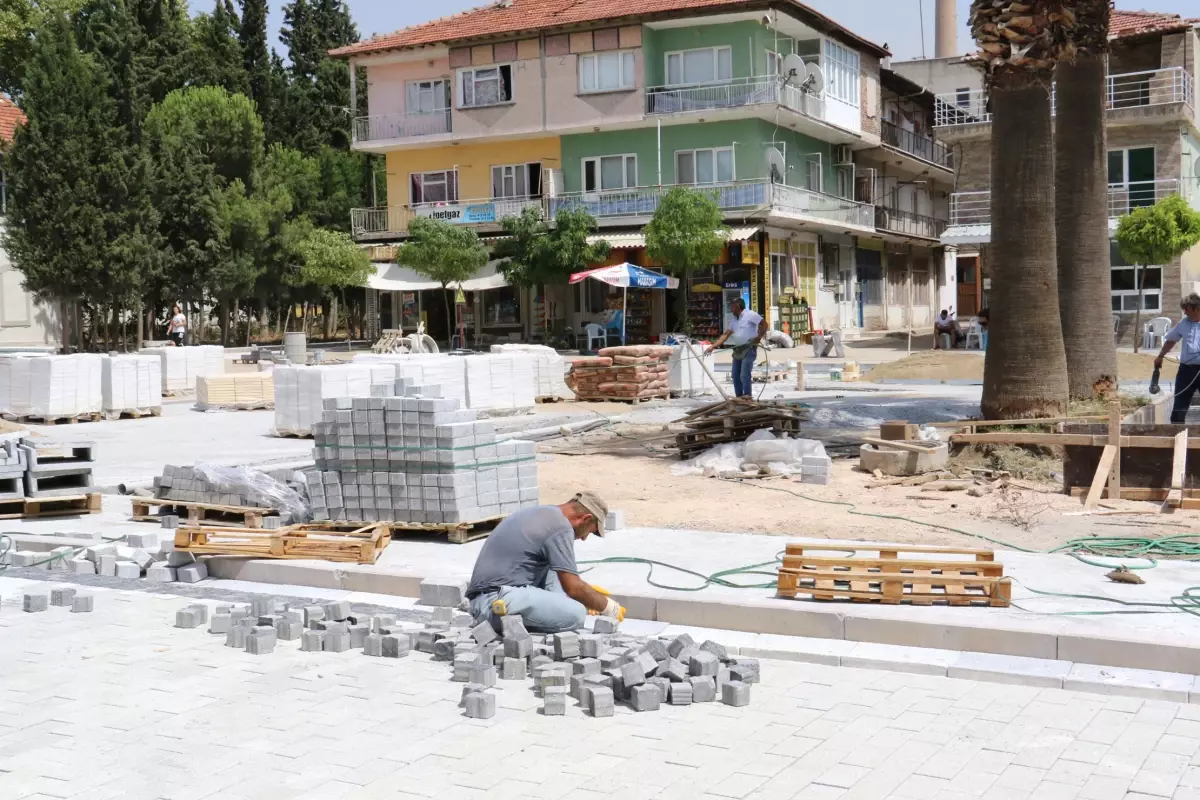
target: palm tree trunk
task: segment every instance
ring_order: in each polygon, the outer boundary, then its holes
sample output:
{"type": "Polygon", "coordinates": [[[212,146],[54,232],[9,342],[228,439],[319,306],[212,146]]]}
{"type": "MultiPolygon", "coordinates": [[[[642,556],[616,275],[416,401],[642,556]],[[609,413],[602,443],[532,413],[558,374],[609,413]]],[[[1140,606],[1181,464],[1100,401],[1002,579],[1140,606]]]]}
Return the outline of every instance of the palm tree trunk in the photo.
{"type": "Polygon", "coordinates": [[[986,419],[1062,416],[1065,412],[1068,393],[1062,328],[1059,314],[1054,215],[1054,167],[1049,82],[1032,70],[1007,67],[991,75],[991,98],[993,107],[991,185],[993,272],[990,336],[986,358],[981,409],[986,419]]]}
{"type": "Polygon", "coordinates": [[[1117,389],[1116,347],[1112,334],[1107,179],[1107,141],[1105,123],[1106,64],[1103,56],[1082,54],[1073,63],[1061,62],[1057,67],[1057,106],[1055,140],[1055,203],[1060,313],[1068,370],[1069,395],[1075,399],[1089,399],[1109,394],[1117,389]]]}

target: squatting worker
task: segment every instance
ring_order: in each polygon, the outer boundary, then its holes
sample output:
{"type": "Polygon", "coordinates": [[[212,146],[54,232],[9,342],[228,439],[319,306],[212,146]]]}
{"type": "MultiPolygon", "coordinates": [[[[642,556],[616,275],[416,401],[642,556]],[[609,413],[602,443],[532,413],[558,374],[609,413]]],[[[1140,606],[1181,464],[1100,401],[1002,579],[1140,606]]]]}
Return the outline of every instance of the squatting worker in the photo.
{"type": "Polygon", "coordinates": [[[727,343],[733,344],[732,359],[732,379],[736,397],[751,397],[752,371],[757,353],[757,347],[767,331],[767,325],[762,316],[755,312],[746,309],[744,301],[740,298],[734,298],[729,305],[733,318],[730,327],[706,350],[707,354],[727,343]]]}
{"type": "Polygon", "coordinates": [[[608,505],[592,492],[580,492],[564,504],[524,509],[509,516],[492,531],[478,556],[467,592],[470,611],[477,623],[488,620],[499,630],[501,615],[520,615],[527,630],[540,633],[553,633],[581,628],[588,613],[623,619],[625,610],[605,593],[580,579],[574,552],[574,540],[586,540],[592,532],[603,537],[608,505]]]}
{"type": "Polygon", "coordinates": [[[1176,343],[1182,341],[1182,348],[1179,358],[1180,362],[1174,384],[1175,390],[1173,409],[1171,415],[1171,424],[1186,424],[1186,416],[1194,394],[1200,386],[1200,295],[1191,292],[1180,303],[1185,315],[1183,319],[1165,335],[1163,347],[1153,363],[1156,368],[1161,368],[1165,355],[1173,349],[1176,343]]]}

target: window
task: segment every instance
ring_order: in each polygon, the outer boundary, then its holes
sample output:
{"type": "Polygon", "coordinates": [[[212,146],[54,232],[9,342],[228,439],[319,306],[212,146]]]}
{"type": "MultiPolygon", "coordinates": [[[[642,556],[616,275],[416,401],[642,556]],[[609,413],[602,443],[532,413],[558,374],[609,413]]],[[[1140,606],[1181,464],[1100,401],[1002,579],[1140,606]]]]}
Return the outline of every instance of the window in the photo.
{"type": "Polygon", "coordinates": [[[732,47],[724,47],[706,48],[669,53],[666,56],[667,84],[672,85],[684,85],[710,83],[732,79],[732,47]]]}
{"type": "Polygon", "coordinates": [[[1110,284],[1112,312],[1137,312],[1139,294],[1143,297],[1143,311],[1157,312],[1161,309],[1163,270],[1162,266],[1150,266],[1143,268],[1131,265],[1122,258],[1116,242],[1110,242],[1110,284]],[[1143,291],[1139,293],[1138,280],[1143,281],[1143,291]]]}
{"type": "Polygon", "coordinates": [[[638,186],[636,155],[614,155],[583,159],[583,187],[586,192],[621,190],[638,186]]]}
{"type": "Polygon", "coordinates": [[[766,76],[777,76],[781,74],[782,57],[781,54],[771,51],[766,51],[766,76]]]}
{"type": "Polygon", "coordinates": [[[854,198],[855,177],[856,173],[853,165],[842,165],[835,168],[835,175],[837,182],[836,192],[839,197],[850,199],[854,198]]]}
{"type": "Polygon", "coordinates": [[[824,187],[823,180],[824,176],[823,171],[823,158],[821,153],[805,155],[804,188],[816,192],[824,192],[824,187]]]}
{"type": "Polygon", "coordinates": [[[830,39],[826,39],[824,45],[824,58],[827,81],[826,94],[832,97],[855,107],[860,106],[860,62],[858,53],[847,48],[830,39]]]}
{"type": "Polygon", "coordinates": [[[452,203],[458,201],[458,177],[457,170],[447,170],[435,172],[415,173],[410,174],[410,192],[411,204],[416,205],[426,203],[452,203]]]}
{"type": "Polygon", "coordinates": [[[580,56],[579,61],[579,93],[604,92],[634,89],[636,84],[635,56],[633,52],[607,52],[580,56]]]}
{"type": "Polygon", "coordinates": [[[968,87],[963,87],[955,90],[956,105],[961,108],[968,108],[970,105],[971,89],[968,87]]]}
{"type": "Polygon", "coordinates": [[[465,69],[459,72],[460,84],[460,107],[466,108],[486,106],[509,102],[512,100],[512,77],[510,64],[483,68],[465,69]]]}
{"type": "Polygon", "coordinates": [[[733,147],[676,152],[676,183],[694,185],[733,182],[735,173],[733,147]]]}
{"type": "Polygon", "coordinates": [[[492,166],[492,199],[509,198],[537,198],[542,196],[541,180],[542,172],[541,161],[525,164],[492,166]]]}
{"type": "Polygon", "coordinates": [[[450,89],[448,80],[440,80],[414,81],[407,83],[406,111],[407,115],[433,114],[447,110],[450,105],[450,89]]]}
{"type": "Polygon", "coordinates": [[[1119,216],[1134,208],[1153,205],[1157,198],[1156,183],[1155,147],[1142,147],[1110,151],[1108,155],[1108,181],[1111,187],[1117,187],[1111,193],[1110,209],[1113,216],[1119,216]]]}

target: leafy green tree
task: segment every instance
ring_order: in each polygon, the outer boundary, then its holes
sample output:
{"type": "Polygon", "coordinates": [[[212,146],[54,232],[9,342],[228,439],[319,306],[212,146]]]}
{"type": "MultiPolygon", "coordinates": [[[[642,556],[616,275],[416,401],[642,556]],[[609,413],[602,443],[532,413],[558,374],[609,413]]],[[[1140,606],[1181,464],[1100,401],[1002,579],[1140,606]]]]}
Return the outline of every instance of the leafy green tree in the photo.
{"type": "Polygon", "coordinates": [[[0,0],[0,91],[19,100],[25,89],[25,69],[35,57],[35,35],[62,18],[69,18],[85,4],[86,0],[0,0]]]}
{"type": "Polygon", "coordinates": [[[725,244],[727,233],[714,193],[677,187],[670,190],[662,199],[652,219],[645,229],[646,253],[653,259],[664,264],[667,271],[679,277],[685,288],[677,293],[677,315],[683,322],[685,329],[689,326],[686,297],[687,275],[693,271],[711,266],[725,244]]]}
{"type": "Polygon", "coordinates": [[[271,55],[266,39],[268,8],[267,0],[242,0],[242,9],[238,32],[238,39],[242,53],[243,68],[246,75],[250,98],[255,101],[260,112],[266,115],[270,113],[273,105],[268,95],[271,79],[271,55]]]}
{"type": "Polygon", "coordinates": [[[348,233],[317,228],[310,231],[296,246],[301,260],[301,276],[305,282],[325,290],[342,289],[355,286],[363,286],[374,273],[374,268],[366,251],[355,243],[348,233]]]}
{"type": "Polygon", "coordinates": [[[457,284],[469,279],[488,262],[488,251],[473,230],[438,220],[419,217],[409,223],[409,240],[399,247],[396,258],[398,263],[410,266],[416,271],[441,285],[448,324],[453,325],[449,299],[445,291],[450,284],[457,284]]]}
{"type": "MultiPolygon", "coordinates": [[[[1144,299],[1145,270],[1147,266],[1171,264],[1200,241],[1200,216],[1180,195],[1170,195],[1151,206],[1141,207],[1120,218],[1115,237],[1122,257],[1128,262],[1138,266],[1138,280],[1139,300],[1133,331],[1141,330],[1140,320],[1144,299]]],[[[1137,353],[1141,342],[1134,335],[1134,348],[1137,353]]]]}
{"type": "Polygon", "coordinates": [[[249,88],[240,44],[238,40],[239,19],[232,0],[216,0],[213,11],[208,14],[200,14],[194,19],[191,29],[190,66],[191,84],[198,86],[221,86],[231,93],[249,93],[249,88]]]}

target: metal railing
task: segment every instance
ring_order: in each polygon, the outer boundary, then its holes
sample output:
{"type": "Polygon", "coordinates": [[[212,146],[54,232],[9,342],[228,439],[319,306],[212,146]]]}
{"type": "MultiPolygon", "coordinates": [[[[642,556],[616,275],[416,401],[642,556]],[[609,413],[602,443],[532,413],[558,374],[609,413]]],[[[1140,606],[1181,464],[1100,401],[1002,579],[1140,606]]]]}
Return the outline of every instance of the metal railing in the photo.
{"type": "MultiPolygon", "coordinates": [[[[1182,103],[1191,108],[1196,108],[1192,76],[1181,66],[1158,70],[1108,75],[1106,81],[1106,109],[1112,110],[1182,103]]],[[[935,127],[966,126],[991,123],[991,115],[986,90],[974,89],[969,91],[940,94],[935,97],[935,127]]],[[[1055,97],[1052,89],[1052,110],[1055,97]]]]}
{"type": "Polygon", "coordinates": [[[803,114],[820,119],[824,117],[824,99],[822,93],[815,93],[783,83],[779,77],[767,76],[756,78],[745,78],[698,85],[649,87],[646,91],[646,114],[660,115],[761,105],[780,105],[803,114]]]}
{"type": "MultiPolygon", "coordinates": [[[[618,219],[648,219],[654,215],[662,198],[673,186],[657,186],[605,192],[574,192],[543,199],[485,200],[411,206],[406,205],[352,210],[352,231],[355,236],[405,233],[411,221],[417,216],[430,217],[464,225],[498,225],[504,217],[517,215],[527,206],[538,206],[549,220],[563,209],[583,209],[602,222],[618,219]]],[[[824,221],[870,229],[874,228],[874,207],[851,200],[763,179],[711,185],[689,186],[699,191],[711,191],[722,211],[746,214],[773,211],[824,221]]]]}
{"type": "Polygon", "coordinates": [[[900,150],[923,160],[953,170],[953,160],[952,151],[945,145],[933,139],[902,128],[884,119],[881,129],[881,139],[884,144],[900,150]]]}
{"type": "Polygon", "coordinates": [[[886,206],[875,206],[875,225],[877,229],[908,236],[921,237],[929,239],[939,239],[947,225],[946,220],[924,215],[917,214],[886,206]]]}
{"type": "MultiPolygon", "coordinates": [[[[1110,184],[1108,188],[1109,218],[1118,218],[1137,208],[1152,205],[1160,200],[1180,192],[1180,181],[1176,179],[1161,179],[1161,180],[1115,184],[1110,184]]],[[[955,193],[950,196],[950,226],[991,224],[990,191],[955,193]]]]}
{"type": "Polygon", "coordinates": [[[354,142],[376,141],[444,134],[452,132],[451,113],[449,109],[430,112],[357,117],[354,121],[354,142]]]}

